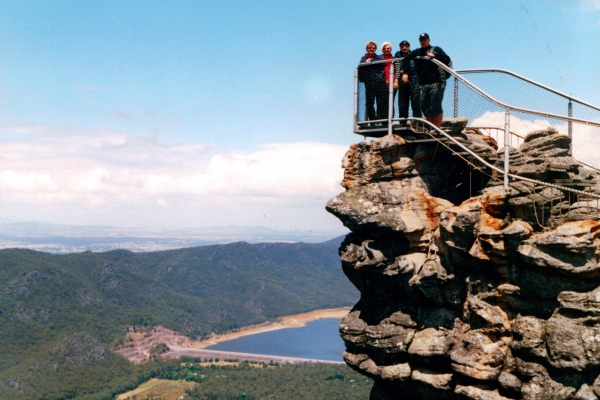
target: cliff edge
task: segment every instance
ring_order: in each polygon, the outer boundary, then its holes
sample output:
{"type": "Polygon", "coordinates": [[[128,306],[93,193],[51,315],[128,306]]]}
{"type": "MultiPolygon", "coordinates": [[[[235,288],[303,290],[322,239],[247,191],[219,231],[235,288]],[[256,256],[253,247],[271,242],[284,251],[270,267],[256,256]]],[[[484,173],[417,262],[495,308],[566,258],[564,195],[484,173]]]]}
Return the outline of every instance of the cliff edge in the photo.
{"type": "MultiPolygon", "coordinates": [[[[360,291],[361,299],[339,325],[346,348],[343,357],[351,368],[374,379],[371,399],[600,399],[600,227],[597,200],[574,200],[569,193],[524,182],[513,182],[506,191],[493,173],[472,168],[466,161],[436,143],[414,143],[393,135],[351,146],[343,160],[345,192],[329,201],[326,208],[351,230],[339,249],[343,272],[360,291]]],[[[511,172],[534,179],[550,181],[554,174],[562,174],[564,179],[587,186],[597,193],[598,174],[569,156],[569,138],[551,129],[529,133],[519,148],[510,150],[511,172]]],[[[465,120],[452,133],[476,153],[492,160],[498,153],[494,140],[466,127],[465,120]]]]}

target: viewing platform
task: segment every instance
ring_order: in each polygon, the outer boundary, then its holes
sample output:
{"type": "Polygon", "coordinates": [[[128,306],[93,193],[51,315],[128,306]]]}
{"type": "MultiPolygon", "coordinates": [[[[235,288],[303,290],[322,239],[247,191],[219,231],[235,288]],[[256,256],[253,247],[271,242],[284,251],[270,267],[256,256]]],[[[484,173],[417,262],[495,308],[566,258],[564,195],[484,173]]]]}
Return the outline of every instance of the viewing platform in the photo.
{"type": "MultiPolygon", "coordinates": [[[[534,196],[551,193],[549,211],[574,215],[572,208],[585,208],[588,216],[600,217],[600,108],[555,90],[512,72],[500,69],[452,70],[435,59],[422,58],[436,64],[447,76],[442,107],[446,117],[439,129],[420,115],[413,115],[415,108],[411,107],[407,115],[400,118],[399,92],[381,78],[382,86],[374,86],[372,77],[368,84],[363,82],[368,75],[360,72],[361,68],[374,68],[374,64],[390,63],[390,60],[360,64],[354,75],[354,109],[353,132],[366,138],[381,138],[392,134],[402,138],[407,145],[433,147],[432,156],[451,156],[467,164],[472,171],[476,171],[482,183],[475,185],[469,183],[469,192],[480,190],[486,185],[503,185],[505,189],[528,186],[534,196]],[[531,144],[545,142],[554,149],[543,158],[538,157],[531,144]],[[566,203],[557,208],[551,204],[559,198],[566,203]]],[[[390,67],[392,76],[401,59],[393,59],[390,67]]]]}

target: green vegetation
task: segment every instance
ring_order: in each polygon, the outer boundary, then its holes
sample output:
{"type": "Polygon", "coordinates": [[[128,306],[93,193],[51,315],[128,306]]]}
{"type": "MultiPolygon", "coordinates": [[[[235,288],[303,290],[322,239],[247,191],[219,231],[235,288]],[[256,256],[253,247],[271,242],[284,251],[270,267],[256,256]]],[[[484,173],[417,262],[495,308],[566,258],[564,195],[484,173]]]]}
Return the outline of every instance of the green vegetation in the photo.
{"type": "Polygon", "coordinates": [[[358,400],[368,399],[372,384],[371,380],[353,371],[345,365],[319,364],[307,364],[285,365],[280,367],[258,368],[243,363],[238,367],[227,366],[204,368],[198,372],[202,377],[200,384],[193,389],[188,391],[189,398],[195,400],[209,400],[218,399],[222,400],[245,399],[289,399],[358,400]]]}
{"type": "Polygon", "coordinates": [[[353,371],[345,365],[335,364],[303,364],[276,366],[263,365],[258,368],[243,361],[239,366],[202,366],[192,363],[174,365],[170,362],[165,364],[155,376],[161,379],[193,381],[199,384],[187,392],[189,400],[272,399],[276,398],[285,399],[362,400],[368,398],[372,384],[371,380],[353,371]]]}
{"type": "Polygon", "coordinates": [[[196,338],[274,319],[280,316],[324,308],[355,304],[358,294],[341,272],[337,251],[339,240],[318,244],[259,244],[237,243],[149,253],[135,253],[124,251],[54,255],[26,250],[12,249],[0,251],[0,399],[109,399],[117,393],[131,389],[154,373],[152,365],[137,367],[110,351],[111,347],[124,341],[124,326],[134,325],[147,327],[161,325],[196,338]]]}

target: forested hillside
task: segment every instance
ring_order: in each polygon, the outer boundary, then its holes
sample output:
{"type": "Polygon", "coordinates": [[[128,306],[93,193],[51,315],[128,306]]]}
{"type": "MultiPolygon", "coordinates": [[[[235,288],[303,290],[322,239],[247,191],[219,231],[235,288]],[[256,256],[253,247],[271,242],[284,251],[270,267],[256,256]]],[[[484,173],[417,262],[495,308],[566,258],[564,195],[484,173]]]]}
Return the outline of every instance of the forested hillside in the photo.
{"type": "Polygon", "coordinates": [[[341,272],[337,251],[340,239],[321,244],[259,244],[237,243],[149,253],[134,253],[126,251],[56,255],[16,249],[0,250],[0,398],[86,398],[107,398],[136,382],[139,371],[122,358],[109,352],[109,348],[123,338],[125,325],[161,325],[197,338],[286,315],[315,309],[352,305],[358,298],[358,293],[341,272]]]}

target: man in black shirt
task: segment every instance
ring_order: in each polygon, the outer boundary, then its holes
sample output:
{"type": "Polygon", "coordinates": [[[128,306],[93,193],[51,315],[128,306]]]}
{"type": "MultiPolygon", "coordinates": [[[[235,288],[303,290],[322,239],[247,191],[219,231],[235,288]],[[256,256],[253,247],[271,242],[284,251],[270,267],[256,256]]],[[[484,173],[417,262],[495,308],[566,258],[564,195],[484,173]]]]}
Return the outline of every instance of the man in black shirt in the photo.
{"type": "MultiPolygon", "coordinates": [[[[420,48],[410,52],[404,58],[402,65],[404,71],[408,70],[410,61],[414,59],[415,69],[419,78],[419,82],[422,87],[421,98],[421,109],[427,120],[439,128],[443,118],[442,101],[445,88],[445,78],[436,64],[426,59],[419,59],[416,57],[425,57],[434,58],[447,65],[450,63],[450,57],[439,47],[430,45],[430,39],[428,33],[424,33],[419,36],[420,48]]],[[[409,78],[408,74],[403,74],[402,80],[405,84],[409,82],[409,78]]]]}
{"type": "MultiPolygon", "coordinates": [[[[417,74],[414,71],[414,61],[410,61],[408,70],[402,70],[401,64],[399,63],[395,66],[400,83],[398,91],[398,106],[400,118],[407,118],[408,116],[409,103],[411,103],[412,109],[412,117],[422,118],[420,106],[420,86],[417,74]],[[405,72],[409,77],[409,83],[402,83],[402,76],[405,72]]],[[[404,39],[400,44],[400,51],[396,52],[395,58],[403,58],[410,52],[410,43],[404,39]]]]}

